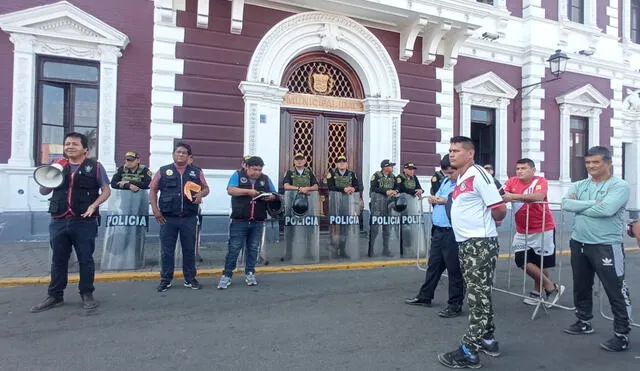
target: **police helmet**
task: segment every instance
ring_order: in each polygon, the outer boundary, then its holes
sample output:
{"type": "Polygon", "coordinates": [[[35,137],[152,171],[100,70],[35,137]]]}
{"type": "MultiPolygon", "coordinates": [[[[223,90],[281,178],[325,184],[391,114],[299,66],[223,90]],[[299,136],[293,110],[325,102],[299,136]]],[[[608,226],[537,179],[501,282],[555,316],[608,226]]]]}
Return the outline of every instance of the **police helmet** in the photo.
{"type": "Polygon", "coordinates": [[[293,214],[297,216],[301,216],[305,214],[308,210],[309,206],[308,200],[306,195],[299,193],[298,194],[294,200],[292,206],[292,210],[293,214]]]}
{"type": "Polygon", "coordinates": [[[283,204],[281,195],[277,194],[274,194],[275,198],[274,200],[270,201],[268,201],[266,206],[268,214],[274,219],[279,217],[283,212],[283,204]]]}
{"type": "Polygon", "coordinates": [[[393,203],[393,207],[396,212],[401,212],[405,210],[407,208],[408,204],[406,198],[402,197],[394,197],[393,203]]]}

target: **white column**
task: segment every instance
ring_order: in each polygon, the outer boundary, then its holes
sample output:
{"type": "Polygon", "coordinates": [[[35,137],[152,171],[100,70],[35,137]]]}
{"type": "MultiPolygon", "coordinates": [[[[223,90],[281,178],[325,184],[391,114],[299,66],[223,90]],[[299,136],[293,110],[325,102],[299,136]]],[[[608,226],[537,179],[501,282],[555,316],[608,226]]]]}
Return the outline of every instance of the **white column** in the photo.
{"type": "MultiPolygon", "coordinates": [[[[617,38],[619,33],[619,20],[621,15],[618,3],[618,0],[609,0],[608,6],[606,8],[606,14],[609,20],[606,26],[606,34],[610,35],[617,38]]],[[[630,0],[623,0],[623,9],[628,9],[624,7],[624,2],[630,0]]]]}
{"type": "Polygon", "coordinates": [[[565,104],[561,104],[560,107],[560,178],[560,182],[570,182],[570,160],[569,156],[570,150],[569,146],[570,144],[570,113],[568,108],[565,104]]]}
{"type": "Polygon", "coordinates": [[[116,171],[115,158],[116,128],[116,108],[117,93],[118,59],[121,55],[119,48],[112,46],[108,46],[100,45],[99,49],[101,53],[100,68],[101,87],[100,91],[99,124],[98,138],[99,142],[98,149],[98,159],[103,165],[108,173],[116,171]]]}
{"type": "Polygon", "coordinates": [[[459,132],[461,136],[471,137],[471,98],[467,93],[461,92],[460,94],[459,92],[460,108],[459,132]]]}
{"type": "Polygon", "coordinates": [[[612,98],[610,102],[610,106],[613,111],[613,116],[610,120],[611,133],[610,142],[613,152],[613,157],[612,161],[614,170],[614,176],[622,176],[622,145],[623,141],[633,141],[633,137],[625,136],[624,132],[623,117],[624,119],[623,96],[623,80],[617,75],[610,80],[610,86],[613,92],[612,98]]]}
{"type": "Polygon", "coordinates": [[[244,116],[244,155],[256,155],[262,157],[265,163],[265,173],[268,173],[275,185],[279,183],[280,126],[280,111],[284,95],[288,92],[288,89],[263,83],[256,83],[244,81],[238,86],[243,94],[245,103],[244,116]]]}
{"type": "Polygon", "coordinates": [[[453,69],[436,68],[436,78],[441,81],[441,92],[436,93],[436,103],[440,105],[441,111],[440,117],[436,118],[436,126],[440,131],[441,135],[441,139],[439,143],[436,143],[436,153],[442,155],[448,153],[449,147],[449,141],[454,132],[454,102],[453,69]]]}
{"type": "Polygon", "coordinates": [[[10,41],[14,44],[12,121],[11,134],[11,156],[8,161],[8,165],[19,167],[29,167],[34,166],[34,160],[33,155],[34,151],[35,113],[35,55],[33,49],[36,38],[32,35],[16,34],[11,34],[10,41]]]}
{"type": "Polygon", "coordinates": [[[630,196],[627,208],[640,208],[640,173],[638,169],[640,165],[640,142],[635,142],[633,143],[627,143],[625,147],[625,179],[629,185],[630,189],[630,196]]]}
{"type": "Polygon", "coordinates": [[[541,0],[523,0],[523,18],[536,17],[541,18],[545,18],[545,10],[541,4],[541,0]]]}
{"type": "Polygon", "coordinates": [[[498,101],[499,106],[496,110],[496,133],[495,164],[496,168],[495,169],[497,179],[503,182],[507,180],[507,169],[508,165],[507,160],[508,126],[508,112],[507,108],[510,100],[501,97],[498,101]]]}
{"type": "Polygon", "coordinates": [[[600,115],[602,111],[601,109],[594,109],[589,110],[591,114],[589,118],[588,136],[589,134],[588,142],[589,148],[591,147],[600,145],[601,141],[600,134],[600,115]]]}
{"type": "MultiPolygon", "coordinates": [[[[521,104],[522,109],[521,113],[522,117],[521,139],[522,141],[521,154],[523,158],[531,158],[535,163],[539,173],[544,175],[541,163],[544,159],[544,153],[541,147],[541,141],[544,140],[545,132],[542,130],[541,123],[545,116],[545,112],[541,107],[541,101],[544,96],[544,90],[539,85],[532,90],[527,89],[519,94],[527,94],[526,98],[521,96],[520,102],[514,100],[514,104],[521,104]]],[[[531,55],[526,59],[522,69],[522,86],[539,83],[544,75],[545,69],[544,58],[538,55],[531,55]]]]}

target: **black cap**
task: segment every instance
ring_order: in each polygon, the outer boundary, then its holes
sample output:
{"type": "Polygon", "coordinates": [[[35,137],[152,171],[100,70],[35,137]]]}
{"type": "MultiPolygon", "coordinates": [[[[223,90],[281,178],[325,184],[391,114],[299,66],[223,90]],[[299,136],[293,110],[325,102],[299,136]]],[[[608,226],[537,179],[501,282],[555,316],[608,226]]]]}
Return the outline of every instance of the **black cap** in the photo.
{"type": "Polygon", "coordinates": [[[385,159],[381,162],[380,167],[383,168],[389,166],[395,166],[396,164],[387,159],[385,159]]]}
{"type": "Polygon", "coordinates": [[[404,169],[417,169],[417,168],[414,163],[410,162],[408,162],[404,165],[404,169]]]}
{"type": "Polygon", "coordinates": [[[140,158],[139,153],[131,151],[130,151],[125,154],[125,158],[129,160],[139,159],[140,158]]]}

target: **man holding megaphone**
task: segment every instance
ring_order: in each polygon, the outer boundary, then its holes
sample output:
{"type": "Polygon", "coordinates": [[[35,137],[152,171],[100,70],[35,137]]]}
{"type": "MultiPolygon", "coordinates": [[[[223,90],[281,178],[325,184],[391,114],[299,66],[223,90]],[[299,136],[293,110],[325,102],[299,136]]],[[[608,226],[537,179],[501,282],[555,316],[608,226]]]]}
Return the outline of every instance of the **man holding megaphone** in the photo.
{"type": "Polygon", "coordinates": [[[48,210],[52,217],[49,229],[52,253],[51,276],[47,298],[39,304],[31,308],[31,312],[41,312],[63,304],[63,295],[68,279],[68,264],[72,248],[76,251],[80,272],[79,291],[85,311],[95,309],[98,305],[93,298],[95,266],[93,256],[98,226],[98,207],[110,197],[109,179],[103,166],[94,159],[88,157],[88,139],[84,134],[72,132],[65,135],[63,148],[65,158],[55,161],[53,165],[37,168],[33,176],[40,187],[40,193],[45,196],[53,192],[48,210]]]}

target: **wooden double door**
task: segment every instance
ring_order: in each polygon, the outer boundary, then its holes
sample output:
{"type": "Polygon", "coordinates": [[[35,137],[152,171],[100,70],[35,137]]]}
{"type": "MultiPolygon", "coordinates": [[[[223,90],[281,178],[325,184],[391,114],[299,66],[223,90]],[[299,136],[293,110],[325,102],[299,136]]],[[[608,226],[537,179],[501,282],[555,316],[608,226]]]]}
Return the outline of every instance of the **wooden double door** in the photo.
{"type": "Polygon", "coordinates": [[[321,202],[321,215],[326,215],[328,196],[326,177],[328,170],[335,167],[336,159],[342,155],[346,156],[350,169],[356,173],[362,183],[362,115],[350,114],[288,110],[283,110],[281,115],[280,150],[280,176],[293,167],[293,158],[296,153],[303,153],[307,158],[307,164],[315,175],[319,183],[321,202]]]}

